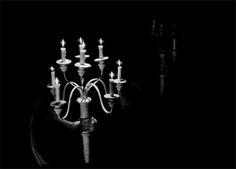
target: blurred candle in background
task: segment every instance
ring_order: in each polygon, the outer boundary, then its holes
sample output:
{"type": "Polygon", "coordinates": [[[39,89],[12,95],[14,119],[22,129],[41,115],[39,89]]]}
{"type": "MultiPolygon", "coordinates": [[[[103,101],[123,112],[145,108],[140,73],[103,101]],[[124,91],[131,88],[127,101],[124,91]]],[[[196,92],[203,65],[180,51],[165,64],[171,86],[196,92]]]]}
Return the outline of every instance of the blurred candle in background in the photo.
{"type": "Polygon", "coordinates": [[[173,50],[176,50],[176,39],[174,37],[173,42],[173,50]]]}

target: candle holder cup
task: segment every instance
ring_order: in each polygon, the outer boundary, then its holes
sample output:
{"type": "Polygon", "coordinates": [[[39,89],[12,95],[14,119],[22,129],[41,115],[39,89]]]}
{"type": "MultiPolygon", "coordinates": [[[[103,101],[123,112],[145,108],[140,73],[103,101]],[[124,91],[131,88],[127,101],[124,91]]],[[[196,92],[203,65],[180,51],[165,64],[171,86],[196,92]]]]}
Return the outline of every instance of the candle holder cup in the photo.
{"type": "Polygon", "coordinates": [[[62,72],[66,72],[67,68],[67,64],[68,66],[72,61],[68,59],[60,59],[55,62],[60,65],[60,68],[62,72]]]}
{"type": "Polygon", "coordinates": [[[120,93],[120,92],[124,83],[126,83],[126,80],[122,79],[116,79],[115,78],[114,83],[116,83],[116,87],[118,92],[119,95],[120,93]]]}
{"type": "Polygon", "coordinates": [[[103,73],[103,71],[105,66],[105,62],[103,62],[109,58],[109,57],[106,56],[105,58],[104,56],[102,57],[97,58],[93,61],[98,62],[100,63],[98,65],[101,72],[101,76],[103,73]]]}

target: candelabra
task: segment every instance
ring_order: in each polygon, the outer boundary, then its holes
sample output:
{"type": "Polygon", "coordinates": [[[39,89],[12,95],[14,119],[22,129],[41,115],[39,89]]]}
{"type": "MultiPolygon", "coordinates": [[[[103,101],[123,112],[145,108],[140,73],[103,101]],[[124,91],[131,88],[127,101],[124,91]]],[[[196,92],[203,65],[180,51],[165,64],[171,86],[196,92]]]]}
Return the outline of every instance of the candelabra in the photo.
{"type": "Polygon", "coordinates": [[[168,74],[168,63],[173,63],[175,62],[177,53],[176,48],[176,36],[175,29],[176,29],[175,25],[172,26],[172,30],[169,38],[166,34],[163,29],[163,24],[160,24],[159,28],[160,29],[156,30],[156,22],[157,21],[153,20],[152,30],[151,32],[152,36],[155,40],[159,41],[158,46],[159,51],[158,51],[160,58],[160,96],[163,96],[165,83],[165,79],[167,78],[168,74]],[[160,43],[164,41],[164,45],[166,40],[171,40],[172,47],[171,48],[171,53],[169,54],[162,48],[167,47],[160,43]]]}
{"type": "Polygon", "coordinates": [[[69,81],[66,76],[66,72],[69,65],[72,61],[66,58],[66,53],[65,42],[63,39],[61,42],[61,59],[57,60],[56,62],[60,67],[61,72],[63,73],[66,84],[64,85],[62,97],[60,97],[60,85],[59,81],[57,77],[55,77],[55,72],[53,67],[51,67],[51,84],[47,85],[54,97],[56,101],[52,101],[50,105],[54,108],[54,112],[58,120],[63,123],[70,127],[75,128],[79,126],[81,127],[81,132],[83,144],[84,159],[86,164],[90,162],[89,153],[90,155],[89,140],[89,134],[94,130],[94,125],[97,121],[94,117],[90,116],[89,111],[89,104],[92,100],[92,98],[88,96],[88,93],[91,88],[95,88],[97,92],[100,102],[100,104],[104,112],[108,114],[112,112],[114,105],[114,99],[120,98],[120,93],[122,85],[127,81],[121,78],[121,66],[122,62],[119,60],[117,61],[118,67],[117,74],[117,78],[113,80],[114,74],[113,72],[110,73],[109,86],[109,92],[107,92],[106,86],[103,80],[102,81],[104,66],[105,68],[105,62],[109,57],[103,55],[103,40],[100,38],[98,47],[99,51],[99,57],[93,60],[97,62],[101,73],[100,77],[91,79],[84,85],[84,76],[86,69],[92,67],[90,63],[86,63],[86,58],[91,57],[88,55],[86,55],[86,52],[84,40],[80,37],[79,42],[80,42],[79,47],[80,54],[74,57],[81,59],[73,65],[78,68],[78,72],[80,81],[80,85],[75,82],[69,81]],[[70,111],[70,107],[71,101],[72,96],[75,91],[78,91],[80,95],[77,101],[80,106],[80,116],[78,120],[72,122],[66,119],[70,111]],[[109,110],[105,108],[100,90],[96,84],[101,83],[105,91],[104,98],[108,100],[109,110]],[[65,99],[65,90],[70,84],[73,88],[70,93],[68,102],[65,99]],[[67,107],[67,110],[63,118],[61,114],[63,107],[67,107]],[[117,93],[114,92],[114,85],[116,85],[117,93]],[[68,106],[62,106],[66,104],[68,106]]]}

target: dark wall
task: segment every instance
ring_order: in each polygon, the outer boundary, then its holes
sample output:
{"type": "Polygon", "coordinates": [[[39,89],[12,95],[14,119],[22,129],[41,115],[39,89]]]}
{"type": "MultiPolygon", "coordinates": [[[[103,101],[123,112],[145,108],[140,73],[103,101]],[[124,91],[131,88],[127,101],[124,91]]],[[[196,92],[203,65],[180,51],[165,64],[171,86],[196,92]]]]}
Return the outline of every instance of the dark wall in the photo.
{"type": "MultiPolygon", "coordinates": [[[[234,68],[234,20],[234,4],[229,2],[126,2],[30,2],[2,2],[2,39],[2,55],[1,59],[2,95],[1,131],[2,135],[2,166],[7,167],[33,167],[37,166],[30,149],[29,128],[29,121],[38,99],[47,100],[49,92],[45,86],[50,82],[49,66],[57,67],[55,61],[60,58],[60,41],[63,37],[67,43],[68,57],[75,62],[74,55],[78,55],[77,38],[82,37],[88,45],[87,50],[91,56],[90,63],[97,55],[97,41],[101,36],[104,40],[104,53],[110,57],[108,69],[116,71],[115,60],[120,59],[124,61],[123,74],[128,81],[143,85],[145,97],[151,98],[152,102],[138,100],[144,96],[129,86],[126,93],[131,101],[135,100],[136,105],[130,109],[131,113],[117,119],[127,118],[123,123],[128,125],[121,127],[123,133],[131,127],[137,135],[144,135],[138,130],[150,123],[146,118],[151,119],[150,124],[155,122],[155,117],[160,124],[157,129],[150,129],[149,132],[162,130],[156,138],[150,137],[152,145],[164,143],[157,141],[164,137],[169,141],[163,147],[169,147],[167,152],[163,155],[156,155],[165,161],[155,166],[155,154],[151,159],[150,165],[156,167],[234,167],[234,153],[234,68]],[[160,58],[151,55],[151,44],[152,40],[151,31],[153,18],[159,23],[170,24],[176,24],[181,42],[178,47],[179,53],[175,65],[170,72],[168,96],[164,97],[165,101],[158,96],[158,75],[154,75],[160,58]],[[140,123],[131,123],[134,116],[138,121],[145,121],[139,126],[132,126],[140,123]],[[145,112],[145,104],[149,104],[149,112],[145,112]],[[151,85],[155,89],[150,89],[151,85]]],[[[119,127],[115,127],[115,131],[119,132],[119,127]]],[[[143,163],[149,163],[146,157],[143,163]]],[[[161,146],[160,152],[166,149],[161,146]]],[[[120,124],[117,120],[114,124],[120,124]]],[[[117,158],[123,154],[113,157],[117,158]]]]}

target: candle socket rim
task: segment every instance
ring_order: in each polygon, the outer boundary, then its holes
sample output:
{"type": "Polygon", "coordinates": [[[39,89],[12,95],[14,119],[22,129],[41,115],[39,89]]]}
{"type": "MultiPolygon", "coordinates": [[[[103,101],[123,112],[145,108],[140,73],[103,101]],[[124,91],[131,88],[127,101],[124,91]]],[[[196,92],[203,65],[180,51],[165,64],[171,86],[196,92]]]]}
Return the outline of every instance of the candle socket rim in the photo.
{"type": "Polygon", "coordinates": [[[126,80],[124,79],[114,79],[113,82],[117,84],[122,84],[126,83],[126,80]]]}
{"type": "Polygon", "coordinates": [[[77,63],[76,62],[74,66],[78,67],[79,68],[83,68],[81,69],[85,68],[88,68],[92,66],[88,63],[80,64],[82,63],[78,62],[77,63]]]}
{"type": "Polygon", "coordinates": [[[119,98],[119,94],[115,94],[111,95],[112,94],[108,93],[104,95],[104,98],[109,99],[114,99],[119,98]]]}
{"type": "Polygon", "coordinates": [[[103,56],[101,59],[100,57],[93,60],[96,62],[101,62],[110,58],[107,56],[103,56]]]}
{"type": "MultiPolygon", "coordinates": [[[[80,58],[82,56],[80,55],[76,55],[75,58],[80,58]]],[[[86,58],[90,57],[90,55],[84,55],[85,59],[86,58]]]]}
{"type": "Polygon", "coordinates": [[[70,59],[66,59],[65,57],[65,60],[61,59],[57,60],[56,63],[60,65],[67,65],[71,63],[72,61],[70,59]]]}
{"type": "Polygon", "coordinates": [[[55,85],[49,84],[48,83],[47,88],[53,89],[54,87],[55,89],[55,85]]]}
{"type": "Polygon", "coordinates": [[[51,102],[50,105],[51,106],[57,108],[59,108],[67,102],[64,100],[60,100],[59,102],[55,101],[51,102]]]}
{"type": "Polygon", "coordinates": [[[92,102],[90,101],[92,100],[91,97],[87,97],[85,98],[79,97],[77,100],[78,103],[81,104],[92,102]]]}

